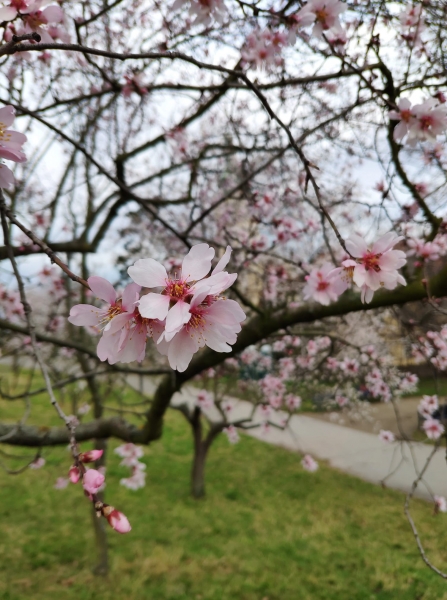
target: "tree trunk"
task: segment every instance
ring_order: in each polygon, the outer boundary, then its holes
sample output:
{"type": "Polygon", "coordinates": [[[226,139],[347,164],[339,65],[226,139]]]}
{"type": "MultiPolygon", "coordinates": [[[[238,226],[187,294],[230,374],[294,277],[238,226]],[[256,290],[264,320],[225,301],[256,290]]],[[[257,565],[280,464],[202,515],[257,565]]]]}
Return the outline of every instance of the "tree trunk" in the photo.
{"type": "Polygon", "coordinates": [[[192,468],[191,481],[192,486],[191,488],[192,496],[197,499],[203,498],[205,495],[205,483],[204,476],[206,456],[207,452],[204,444],[201,440],[200,443],[194,447],[194,456],[192,468]]]}
{"type": "Polygon", "coordinates": [[[197,499],[203,498],[205,495],[205,488],[204,473],[206,456],[208,448],[206,442],[202,438],[202,430],[201,411],[199,407],[195,407],[191,417],[190,422],[193,431],[194,449],[194,453],[191,477],[191,492],[193,497],[197,499]]]}

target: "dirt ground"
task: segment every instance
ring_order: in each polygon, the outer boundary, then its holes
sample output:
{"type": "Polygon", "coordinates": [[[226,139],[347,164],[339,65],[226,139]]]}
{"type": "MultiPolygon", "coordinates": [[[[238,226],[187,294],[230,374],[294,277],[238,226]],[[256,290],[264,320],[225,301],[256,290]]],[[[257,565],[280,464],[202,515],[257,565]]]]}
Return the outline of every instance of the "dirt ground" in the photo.
{"type": "Polygon", "coordinates": [[[418,426],[417,408],[420,401],[420,397],[411,397],[399,400],[397,408],[399,414],[400,430],[396,418],[396,414],[392,403],[387,403],[369,404],[367,414],[359,415],[348,411],[308,413],[311,417],[332,422],[347,427],[372,433],[377,433],[382,429],[392,431],[397,437],[402,437],[402,431],[407,437],[412,437],[418,426]]]}

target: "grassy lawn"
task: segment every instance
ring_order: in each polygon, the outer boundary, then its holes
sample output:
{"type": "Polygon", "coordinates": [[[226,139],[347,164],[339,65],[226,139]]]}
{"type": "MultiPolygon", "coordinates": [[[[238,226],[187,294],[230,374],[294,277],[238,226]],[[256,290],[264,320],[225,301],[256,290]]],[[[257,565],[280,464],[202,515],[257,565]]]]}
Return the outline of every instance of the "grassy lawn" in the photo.
{"type": "MultiPolygon", "coordinates": [[[[20,476],[9,476],[0,470],[0,599],[5,600],[88,600],[228,600],[447,600],[447,584],[423,565],[402,510],[404,496],[360,481],[323,466],[313,475],[302,470],[297,455],[246,437],[236,446],[230,446],[225,438],[218,439],[211,451],[207,469],[207,499],[194,502],[188,495],[191,458],[191,437],[181,414],[168,414],[163,439],[146,449],[147,487],[134,493],[119,486],[119,479],[130,471],[118,465],[120,458],[110,453],[106,498],[128,515],[134,530],[124,537],[110,530],[111,573],[107,579],[96,579],[91,572],[95,557],[90,508],[78,485],[57,491],[52,487],[57,476],[65,475],[70,462],[66,448],[44,449],[47,465],[40,471],[28,470],[20,476]]],[[[441,567],[447,568],[447,515],[433,516],[430,504],[415,501],[414,513],[430,557],[441,567]]],[[[44,424],[48,409],[41,399],[34,402],[33,420],[44,424]]],[[[12,403],[0,402],[0,414],[13,416],[12,403]]],[[[5,451],[30,455],[29,451],[2,446],[5,451]]]]}
{"type": "Polygon", "coordinates": [[[424,378],[419,381],[418,388],[418,394],[423,395],[432,395],[436,394],[440,396],[447,396],[447,378],[424,378]]]}

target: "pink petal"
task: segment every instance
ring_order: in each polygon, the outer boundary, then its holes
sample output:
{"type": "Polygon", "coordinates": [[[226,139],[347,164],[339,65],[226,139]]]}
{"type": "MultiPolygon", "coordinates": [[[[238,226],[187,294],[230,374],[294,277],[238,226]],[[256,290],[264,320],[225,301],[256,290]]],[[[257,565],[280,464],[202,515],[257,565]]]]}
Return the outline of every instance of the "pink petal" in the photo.
{"type": "Polygon", "coordinates": [[[183,330],[178,333],[170,343],[168,353],[168,358],[171,368],[178,370],[180,372],[184,372],[189,365],[193,355],[198,351],[199,345],[195,337],[191,337],[187,331],[183,330]]]}
{"type": "Polygon", "coordinates": [[[98,358],[102,361],[107,361],[111,364],[115,364],[119,359],[119,346],[122,333],[120,331],[116,333],[109,335],[103,335],[100,340],[97,346],[97,352],[98,358]]]}
{"type": "Polygon", "coordinates": [[[146,318],[164,320],[168,314],[170,301],[169,296],[153,293],[149,293],[149,294],[142,296],[139,302],[139,311],[142,316],[146,318]]]}
{"type": "Polygon", "coordinates": [[[43,15],[47,19],[49,23],[58,23],[63,21],[64,15],[64,14],[61,8],[57,6],[53,5],[46,8],[42,11],[43,15]]]}
{"type": "Polygon", "coordinates": [[[26,162],[27,159],[25,154],[19,150],[14,149],[2,146],[0,146],[0,157],[9,160],[20,163],[26,162]]]}
{"type": "Polygon", "coordinates": [[[121,342],[119,356],[119,362],[128,363],[135,361],[141,361],[144,357],[147,339],[147,328],[145,327],[135,327],[129,330],[126,336],[121,342]]]}
{"type": "Polygon", "coordinates": [[[95,295],[95,296],[107,302],[111,305],[114,304],[117,296],[117,294],[111,283],[105,279],[97,276],[93,276],[87,279],[90,288],[95,295]]]}
{"type": "Polygon", "coordinates": [[[189,321],[191,317],[190,311],[190,305],[182,301],[178,301],[176,305],[170,309],[167,315],[166,320],[166,329],[165,327],[167,333],[176,331],[189,321]]]}
{"type": "Polygon", "coordinates": [[[0,8],[0,21],[9,21],[14,19],[17,15],[17,11],[15,8],[9,7],[2,7],[4,8],[0,8]]]}
{"type": "Polygon", "coordinates": [[[367,246],[365,240],[360,235],[353,233],[347,241],[346,239],[346,247],[350,254],[355,257],[362,257],[367,251],[367,246]]]}
{"type": "Polygon", "coordinates": [[[113,510],[107,518],[110,525],[113,529],[119,533],[123,534],[127,533],[131,531],[131,527],[129,522],[127,518],[124,514],[117,510],[113,510]]]}
{"type": "Polygon", "coordinates": [[[151,258],[146,259],[140,259],[132,266],[128,268],[128,275],[138,284],[149,288],[160,287],[164,287],[166,283],[166,279],[168,278],[166,270],[163,265],[151,258]]]}
{"type": "Polygon", "coordinates": [[[130,321],[133,317],[132,313],[123,313],[118,315],[111,319],[104,329],[104,337],[116,333],[124,327],[128,321],[130,321]]]}
{"type": "Polygon", "coordinates": [[[390,231],[377,240],[373,245],[371,250],[373,254],[378,254],[383,253],[390,249],[397,243],[405,237],[401,236],[398,236],[392,231],[390,231]]]}
{"type": "Polygon", "coordinates": [[[16,147],[19,149],[28,139],[26,135],[20,132],[12,130],[6,130],[5,133],[8,139],[0,139],[0,143],[6,147],[16,147]]]}
{"type": "Polygon", "coordinates": [[[226,250],[224,254],[221,258],[212,272],[211,275],[214,275],[221,272],[227,265],[230,259],[232,250],[231,246],[227,246],[226,250]]]}
{"type": "Polygon", "coordinates": [[[15,180],[14,176],[12,172],[7,166],[0,164],[0,188],[7,189],[14,185],[15,181],[15,180]]]}
{"type": "Polygon", "coordinates": [[[200,286],[200,288],[196,290],[192,299],[191,298],[190,308],[194,308],[202,303],[205,298],[209,295],[209,287],[206,285],[202,286],[200,286]]]}
{"type": "Polygon", "coordinates": [[[94,326],[98,325],[102,318],[104,311],[101,310],[91,305],[83,304],[79,304],[71,307],[69,318],[68,316],[68,321],[74,325],[81,326],[94,326]]]}
{"type": "Polygon", "coordinates": [[[122,297],[122,306],[125,311],[130,312],[134,312],[136,306],[135,302],[139,300],[139,293],[141,290],[141,286],[135,283],[127,285],[124,290],[122,297]]]}
{"type": "Polygon", "coordinates": [[[215,253],[214,249],[210,247],[206,243],[194,245],[184,259],[182,265],[182,279],[186,281],[198,281],[207,275],[211,268],[211,263],[215,253]]]}
{"type": "Polygon", "coordinates": [[[0,122],[4,127],[8,127],[9,126],[14,122],[15,118],[15,110],[12,106],[8,105],[0,109],[0,122]]]}
{"type": "Polygon", "coordinates": [[[244,312],[236,301],[227,299],[229,300],[220,300],[214,303],[207,311],[207,316],[212,318],[213,322],[220,323],[226,325],[232,325],[236,323],[239,323],[245,320],[246,316],[244,312]]]}

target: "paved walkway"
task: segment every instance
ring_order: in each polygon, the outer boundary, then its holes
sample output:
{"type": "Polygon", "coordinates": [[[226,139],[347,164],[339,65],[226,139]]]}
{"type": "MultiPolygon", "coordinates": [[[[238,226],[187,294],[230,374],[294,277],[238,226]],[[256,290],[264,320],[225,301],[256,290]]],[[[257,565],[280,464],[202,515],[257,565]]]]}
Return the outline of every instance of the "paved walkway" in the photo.
{"type": "MultiPolygon", "coordinates": [[[[370,433],[306,415],[296,415],[290,420],[288,430],[281,430],[272,427],[268,433],[263,434],[260,428],[247,430],[247,434],[266,442],[298,452],[311,454],[314,458],[327,461],[330,466],[376,484],[381,484],[384,479],[387,487],[408,492],[433,449],[431,445],[415,442],[411,443],[411,447],[402,442],[387,444],[380,441],[376,433],[370,433]]],[[[424,476],[424,481],[419,484],[415,495],[427,499],[432,499],[432,494],[447,496],[447,479],[446,450],[441,448],[436,451],[424,476]]],[[[233,398],[234,408],[231,414],[233,419],[248,417],[252,409],[252,404],[233,398]]],[[[193,404],[195,397],[195,389],[187,386],[173,397],[172,405],[184,403],[193,404]]],[[[150,394],[153,390],[153,382],[145,378],[142,391],[150,394]]],[[[139,378],[131,376],[128,382],[138,389],[140,385],[139,378]]],[[[214,418],[211,411],[210,418],[214,418]]]]}

